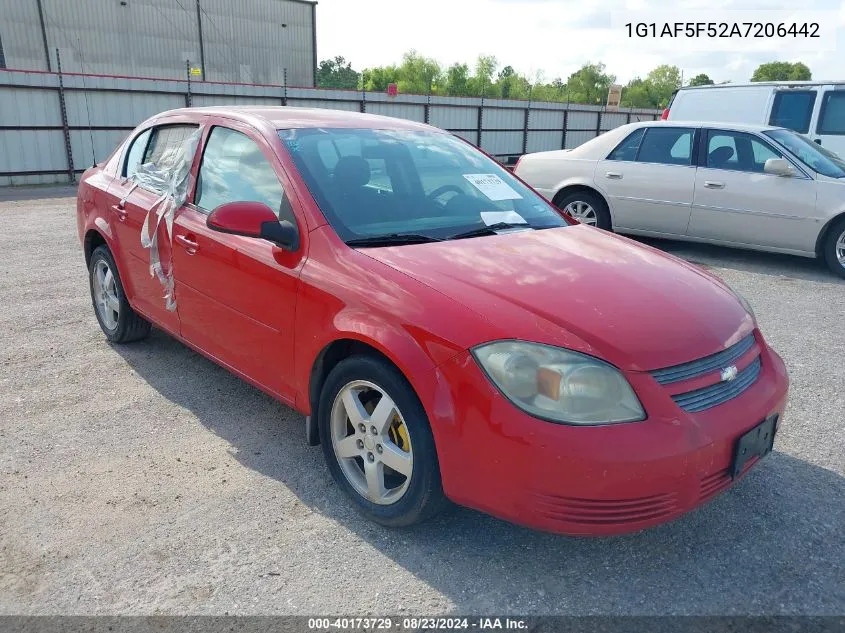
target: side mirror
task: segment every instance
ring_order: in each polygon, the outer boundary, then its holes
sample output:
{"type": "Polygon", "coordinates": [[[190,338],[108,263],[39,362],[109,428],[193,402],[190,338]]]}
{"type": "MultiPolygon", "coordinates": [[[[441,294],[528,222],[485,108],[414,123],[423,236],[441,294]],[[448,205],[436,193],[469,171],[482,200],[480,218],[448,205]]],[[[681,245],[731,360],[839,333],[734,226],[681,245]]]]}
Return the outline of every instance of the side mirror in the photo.
{"type": "Polygon", "coordinates": [[[274,212],[265,204],[258,202],[241,201],[226,203],[219,206],[208,216],[207,225],[210,229],[220,232],[268,240],[287,250],[294,251],[299,248],[299,234],[296,226],[288,221],[280,221],[274,212]]]}
{"type": "Polygon", "coordinates": [[[770,158],[772,159],[767,159],[764,165],[764,172],[770,174],[787,177],[795,174],[794,170],[790,163],[786,159],[778,158],[770,158]]]}

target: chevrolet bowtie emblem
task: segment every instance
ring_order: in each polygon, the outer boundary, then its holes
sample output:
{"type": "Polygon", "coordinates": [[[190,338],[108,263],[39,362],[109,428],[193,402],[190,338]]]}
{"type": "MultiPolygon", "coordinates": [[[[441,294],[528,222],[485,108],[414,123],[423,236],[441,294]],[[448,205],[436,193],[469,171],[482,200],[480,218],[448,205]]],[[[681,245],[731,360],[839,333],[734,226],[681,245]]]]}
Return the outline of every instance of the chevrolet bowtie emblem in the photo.
{"type": "Polygon", "coordinates": [[[733,365],[722,369],[720,373],[720,377],[721,381],[726,382],[733,381],[737,377],[738,373],[737,366],[733,365]]]}

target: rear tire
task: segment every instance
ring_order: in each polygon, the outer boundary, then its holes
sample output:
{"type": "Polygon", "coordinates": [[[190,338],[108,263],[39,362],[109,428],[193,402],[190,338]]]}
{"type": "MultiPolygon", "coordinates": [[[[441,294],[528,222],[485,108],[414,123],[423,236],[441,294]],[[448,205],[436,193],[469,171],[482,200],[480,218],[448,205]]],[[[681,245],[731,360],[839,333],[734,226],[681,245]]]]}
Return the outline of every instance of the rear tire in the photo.
{"type": "Polygon", "coordinates": [[[101,245],[93,251],[89,264],[89,285],[96,318],[107,339],[114,343],[127,343],[147,338],[151,329],[151,324],[136,313],[127,301],[115,262],[111,253],[106,246],[101,245]]]}
{"type": "Polygon", "coordinates": [[[823,246],[822,255],[828,266],[834,273],[841,277],[845,278],[845,217],[843,217],[832,226],[825,239],[823,246]]]}
{"type": "Polygon", "coordinates": [[[322,448],[327,465],[336,482],[352,500],[359,512],[372,521],[388,527],[404,527],[424,521],[443,509],[447,504],[442,488],[436,451],[427,415],[411,386],[400,372],[386,361],[368,356],[352,356],[340,362],[331,370],[322,388],[318,409],[318,421],[322,448]]]}
{"type": "Polygon", "coordinates": [[[607,204],[601,196],[593,192],[585,190],[580,190],[561,196],[560,194],[555,197],[554,204],[561,210],[583,223],[607,230],[612,230],[612,224],[607,204]]]}

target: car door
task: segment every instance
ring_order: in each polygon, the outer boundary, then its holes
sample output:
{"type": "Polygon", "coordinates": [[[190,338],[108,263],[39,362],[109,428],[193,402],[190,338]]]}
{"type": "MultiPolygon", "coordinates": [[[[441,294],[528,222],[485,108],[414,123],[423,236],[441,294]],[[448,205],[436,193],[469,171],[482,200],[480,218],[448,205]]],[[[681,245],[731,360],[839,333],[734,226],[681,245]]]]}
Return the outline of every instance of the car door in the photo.
{"type": "Polygon", "coordinates": [[[788,177],[765,173],[764,166],[767,159],[784,157],[782,153],[760,136],[744,132],[715,129],[706,129],[702,145],[701,164],[696,175],[695,194],[688,236],[731,243],[797,250],[811,250],[819,228],[814,219],[816,199],[816,182],[795,166],[795,176],[788,177]]]}
{"type": "MultiPolygon", "coordinates": [[[[163,288],[157,277],[150,274],[150,250],[141,246],[141,229],[148,214],[160,200],[161,191],[148,184],[137,184],[131,179],[140,165],[151,163],[164,170],[176,159],[177,153],[189,136],[197,130],[198,125],[194,123],[176,123],[151,127],[138,133],[128,147],[118,178],[109,189],[111,201],[110,212],[115,220],[113,224],[123,260],[123,270],[128,279],[130,290],[130,300],[135,308],[160,326],[174,334],[179,333],[179,322],[177,313],[166,308],[163,288]]],[[[171,261],[171,247],[163,222],[158,231],[159,256],[163,266],[168,267],[171,261]]]]}
{"type": "Polygon", "coordinates": [[[815,133],[810,136],[813,140],[845,158],[845,85],[825,87],[822,94],[818,120],[814,130],[815,133]]]}
{"type": "Polygon", "coordinates": [[[696,128],[668,126],[662,127],[643,127],[635,131],[620,143],[605,159],[597,163],[594,179],[598,187],[608,194],[612,210],[614,230],[622,231],[656,233],[670,235],[684,235],[689,222],[696,168],[693,159],[696,143],[696,128]]]}
{"type": "Polygon", "coordinates": [[[289,197],[291,189],[272,147],[255,131],[243,125],[223,119],[210,122],[199,167],[193,201],[180,210],[174,222],[173,262],[182,337],[268,391],[293,402],[293,330],[299,273],[304,259],[304,238],[296,252],[288,252],[267,241],[213,231],[206,224],[209,214],[221,204],[238,201],[254,201],[266,203],[282,218],[300,227],[292,207],[296,201],[289,197]]]}

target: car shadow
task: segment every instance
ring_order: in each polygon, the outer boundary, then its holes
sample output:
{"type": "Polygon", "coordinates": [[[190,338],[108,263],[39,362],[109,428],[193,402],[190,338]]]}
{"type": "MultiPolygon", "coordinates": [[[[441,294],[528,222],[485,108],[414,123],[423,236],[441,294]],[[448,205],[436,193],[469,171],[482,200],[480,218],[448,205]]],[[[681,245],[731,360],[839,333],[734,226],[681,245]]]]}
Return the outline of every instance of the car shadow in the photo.
{"type": "Polygon", "coordinates": [[[114,348],[139,375],[168,400],[191,411],[204,426],[231,445],[233,455],[241,465],[271,478],[294,493],[304,504],[348,528],[411,573],[451,599],[457,613],[612,614],[705,613],[709,614],[842,613],[845,599],[840,566],[845,556],[845,477],[777,450],[736,486],[702,508],[670,524],[632,535],[597,539],[565,537],[528,530],[457,506],[422,525],[400,530],[383,529],[358,515],[328,474],[320,448],[305,445],[303,417],[155,329],[150,338],[140,343],[114,348]]]}
{"type": "Polygon", "coordinates": [[[75,199],[77,190],[77,185],[60,184],[49,184],[47,185],[20,185],[4,187],[0,187],[0,202],[9,202],[65,198],[75,199]]]}
{"type": "Polygon", "coordinates": [[[822,261],[803,257],[731,248],[701,243],[633,236],[629,236],[637,241],[677,256],[704,267],[730,269],[781,278],[786,281],[806,280],[820,283],[845,284],[845,279],[838,278],[822,261]]]}

